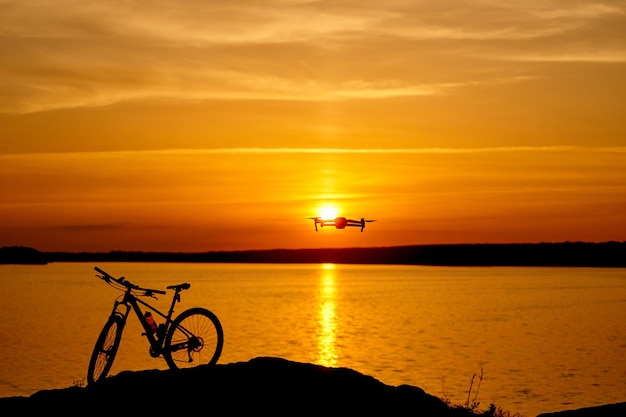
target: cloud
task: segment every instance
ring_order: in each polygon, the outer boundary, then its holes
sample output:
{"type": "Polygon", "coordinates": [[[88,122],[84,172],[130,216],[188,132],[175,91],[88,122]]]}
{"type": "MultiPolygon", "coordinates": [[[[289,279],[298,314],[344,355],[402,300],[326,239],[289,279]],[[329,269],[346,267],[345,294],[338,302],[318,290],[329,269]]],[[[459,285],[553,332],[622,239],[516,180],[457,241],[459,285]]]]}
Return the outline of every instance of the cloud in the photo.
{"type": "Polygon", "coordinates": [[[33,0],[21,2],[8,0],[0,4],[0,113],[25,113],[67,108],[102,106],[137,101],[250,100],[294,100],[298,101],[378,99],[449,94],[474,83],[498,83],[507,73],[495,71],[493,60],[523,62],[586,62],[607,63],[624,62],[626,54],[623,43],[626,6],[606,0],[592,3],[561,0],[496,2],[489,0],[470,1],[452,0],[439,2],[423,1],[264,1],[155,1],[148,7],[140,2],[88,2],[33,0]]]}
{"type": "Polygon", "coordinates": [[[11,161],[30,160],[36,164],[40,161],[47,160],[54,161],[73,160],[86,160],[90,158],[122,158],[126,160],[142,156],[148,157],[177,156],[226,155],[300,154],[413,154],[417,155],[440,154],[487,154],[524,152],[547,153],[578,153],[582,154],[599,153],[613,153],[617,154],[626,153],[626,147],[617,146],[611,147],[577,146],[503,146],[501,147],[489,147],[407,148],[317,148],[313,147],[291,148],[265,148],[261,147],[227,148],[185,149],[174,149],[123,151],[68,152],[56,153],[34,153],[0,154],[0,160],[11,161]]]}
{"type": "Polygon", "coordinates": [[[502,57],[503,60],[514,61],[557,63],[626,63],[626,51],[596,51],[592,52],[584,51],[579,52],[573,52],[565,53],[561,52],[534,54],[530,53],[524,54],[514,54],[502,57]]]}
{"type": "Polygon", "coordinates": [[[225,148],[194,150],[146,151],[152,153],[169,153],[171,152],[178,153],[236,154],[238,153],[247,154],[451,154],[506,153],[518,152],[577,153],[603,152],[610,153],[626,153],[626,147],[599,147],[577,146],[513,146],[509,147],[488,147],[466,148],[379,148],[355,149],[347,148],[225,148]]]}
{"type": "Polygon", "coordinates": [[[560,5],[561,7],[540,7],[532,13],[540,18],[549,19],[594,19],[615,16],[622,16],[626,15],[626,7],[622,2],[608,1],[603,2],[599,1],[595,2],[565,2],[560,5]],[[567,7],[562,7],[564,4],[567,7]]]}
{"type": "Polygon", "coordinates": [[[101,224],[83,224],[63,225],[55,226],[51,227],[51,229],[67,231],[81,232],[88,231],[117,230],[129,228],[130,223],[103,223],[101,224]]]}

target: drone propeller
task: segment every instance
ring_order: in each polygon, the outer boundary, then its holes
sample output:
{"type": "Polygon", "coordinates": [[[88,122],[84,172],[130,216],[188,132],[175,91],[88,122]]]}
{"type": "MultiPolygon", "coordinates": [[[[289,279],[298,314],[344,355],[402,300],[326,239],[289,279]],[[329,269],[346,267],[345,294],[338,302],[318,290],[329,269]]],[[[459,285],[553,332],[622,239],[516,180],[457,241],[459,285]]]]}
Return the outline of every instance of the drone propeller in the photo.
{"type": "Polygon", "coordinates": [[[361,231],[362,233],[365,227],[365,223],[368,222],[372,222],[376,221],[376,220],[361,218],[361,231]]]}
{"type": "Polygon", "coordinates": [[[308,219],[314,220],[315,231],[317,232],[318,230],[318,226],[317,228],[318,223],[322,223],[322,227],[323,225],[323,224],[320,217],[309,217],[308,219]]]}

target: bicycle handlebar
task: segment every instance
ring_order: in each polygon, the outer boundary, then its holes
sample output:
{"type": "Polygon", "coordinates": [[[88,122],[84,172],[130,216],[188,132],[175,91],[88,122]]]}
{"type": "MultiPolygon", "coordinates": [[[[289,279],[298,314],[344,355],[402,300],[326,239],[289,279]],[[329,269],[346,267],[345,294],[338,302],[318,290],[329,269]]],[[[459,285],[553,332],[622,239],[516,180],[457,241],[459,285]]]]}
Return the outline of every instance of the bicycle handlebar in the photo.
{"type": "Polygon", "coordinates": [[[151,296],[154,294],[166,294],[166,291],[144,288],[138,286],[124,279],[124,277],[116,278],[107,273],[98,267],[94,267],[94,270],[103,275],[99,277],[109,283],[111,280],[124,287],[131,290],[142,291],[144,292],[146,296],[151,296]]]}

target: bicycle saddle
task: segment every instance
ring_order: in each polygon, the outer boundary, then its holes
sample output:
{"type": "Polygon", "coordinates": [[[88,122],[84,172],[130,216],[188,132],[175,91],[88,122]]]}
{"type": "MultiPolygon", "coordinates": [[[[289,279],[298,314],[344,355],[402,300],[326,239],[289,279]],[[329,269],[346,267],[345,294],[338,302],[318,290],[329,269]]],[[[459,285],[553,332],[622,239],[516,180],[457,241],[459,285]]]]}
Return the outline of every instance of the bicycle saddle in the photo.
{"type": "Polygon", "coordinates": [[[178,292],[182,290],[186,290],[190,288],[190,284],[188,283],[183,283],[181,284],[168,286],[167,289],[172,289],[178,292]]]}

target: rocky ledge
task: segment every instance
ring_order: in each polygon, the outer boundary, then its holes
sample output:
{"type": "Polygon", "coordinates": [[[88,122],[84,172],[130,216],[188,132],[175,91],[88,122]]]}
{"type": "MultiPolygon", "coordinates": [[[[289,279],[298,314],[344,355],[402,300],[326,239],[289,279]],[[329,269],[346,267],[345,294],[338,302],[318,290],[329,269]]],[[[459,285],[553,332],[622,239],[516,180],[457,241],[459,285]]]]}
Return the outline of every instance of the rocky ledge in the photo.
{"type": "MultiPolygon", "coordinates": [[[[373,378],[347,368],[333,368],[275,358],[259,357],[246,362],[205,366],[182,370],[151,370],[120,373],[92,386],[39,391],[28,397],[0,398],[0,415],[34,415],[44,412],[66,416],[116,413],[158,416],[184,412],[208,414],[218,412],[229,415],[311,415],[315,414],[332,415],[402,415],[451,417],[476,415],[462,408],[451,407],[440,399],[426,393],[421,389],[410,385],[389,386],[373,378]]],[[[612,408],[595,408],[589,413],[570,416],[625,416],[626,402],[612,408]]],[[[562,417],[558,413],[550,416],[562,417]]]]}

